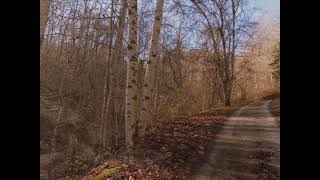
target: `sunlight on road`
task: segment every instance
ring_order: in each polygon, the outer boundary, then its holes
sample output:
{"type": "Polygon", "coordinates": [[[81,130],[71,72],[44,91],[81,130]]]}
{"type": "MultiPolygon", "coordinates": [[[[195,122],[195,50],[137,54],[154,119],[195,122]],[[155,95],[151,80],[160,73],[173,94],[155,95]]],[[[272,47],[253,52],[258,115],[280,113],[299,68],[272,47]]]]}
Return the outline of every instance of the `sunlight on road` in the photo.
{"type": "Polygon", "coordinates": [[[226,123],[224,128],[213,143],[212,148],[213,150],[210,154],[206,163],[201,166],[198,174],[193,179],[200,180],[214,180],[251,179],[255,179],[263,173],[256,169],[263,163],[265,163],[268,170],[270,170],[270,179],[275,179],[279,176],[280,164],[280,130],[275,123],[269,109],[271,100],[267,100],[260,106],[244,106],[233,114],[226,123]],[[260,153],[264,156],[256,156],[260,153]]]}

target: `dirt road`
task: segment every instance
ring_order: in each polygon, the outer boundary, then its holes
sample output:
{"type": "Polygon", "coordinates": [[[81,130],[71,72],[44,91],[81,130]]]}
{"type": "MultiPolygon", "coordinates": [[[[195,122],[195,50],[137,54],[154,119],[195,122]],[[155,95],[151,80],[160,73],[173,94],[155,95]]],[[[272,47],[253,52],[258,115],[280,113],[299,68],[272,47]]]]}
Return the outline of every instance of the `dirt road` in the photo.
{"type": "Polygon", "coordinates": [[[266,179],[270,180],[275,179],[279,179],[280,171],[280,129],[277,125],[269,110],[271,100],[267,100],[262,103],[262,105],[250,105],[243,107],[234,113],[228,120],[224,128],[213,143],[212,146],[212,151],[209,155],[206,163],[202,164],[193,179],[198,180],[241,180],[266,179]]]}

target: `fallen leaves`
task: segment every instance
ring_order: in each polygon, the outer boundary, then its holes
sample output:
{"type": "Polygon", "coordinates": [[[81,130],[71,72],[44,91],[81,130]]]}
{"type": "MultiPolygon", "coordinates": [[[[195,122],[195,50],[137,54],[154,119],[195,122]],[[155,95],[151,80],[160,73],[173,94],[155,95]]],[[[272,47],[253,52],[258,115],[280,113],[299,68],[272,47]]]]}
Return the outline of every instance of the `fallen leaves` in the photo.
{"type": "MultiPolygon", "coordinates": [[[[258,161],[258,162],[257,166],[253,169],[252,168],[252,173],[257,174],[259,180],[279,180],[280,178],[280,177],[277,170],[273,167],[266,163],[269,162],[270,162],[272,157],[275,155],[272,151],[261,150],[257,150],[249,154],[249,158],[252,159],[257,159],[258,161]]],[[[264,147],[263,143],[261,142],[257,142],[257,147],[261,147],[260,148],[264,147]]]]}
{"type": "Polygon", "coordinates": [[[113,168],[108,168],[104,169],[101,173],[94,177],[92,180],[101,180],[106,176],[110,175],[116,172],[119,168],[117,167],[111,167],[113,168]]]}
{"type": "Polygon", "coordinates": [[[279,180],[280,178],[280,177],[277,170],[273,167],[267,164],[267,163],[262,162],[258,164],[255,168],[255,169],[252,170],[252,172],[258,175],[258,180],[279,180]]]}
{"type": "Polygon", "coordinates": [[[117,171],[106,177],[111,179],[140,180],[149,180],[158,179],[162,180],[173,179],[189,179],[193,171],[197,168],[196,165],[202,162],[209,150],[209,146],[212,141],[223,125],[226,119],[222,117],[218,118],[211,115],[200,115],[193,118],[179,118],[174,121],[165,121],[154,123],[153,127],[147,130],[145,141],[143,145],[144,158],[136,159],[132,162],[129,165],[123,156],[123,159],[118,158],[112,162],[108,162],[92,171],[90,175],[96,175],[102,172],[104,169],[112,167],[118,167],[117,171]]]}
{"type": "Polygon", "coordinates": [[[197,152],[201,155],[204,155],[206,153],[203,151],[199,151],[197,152]]]}
{"type": "Polygon", "coordinates": [[[203,150],[206,149],[202,146],[198,146],[199,149],[203,150]]]}

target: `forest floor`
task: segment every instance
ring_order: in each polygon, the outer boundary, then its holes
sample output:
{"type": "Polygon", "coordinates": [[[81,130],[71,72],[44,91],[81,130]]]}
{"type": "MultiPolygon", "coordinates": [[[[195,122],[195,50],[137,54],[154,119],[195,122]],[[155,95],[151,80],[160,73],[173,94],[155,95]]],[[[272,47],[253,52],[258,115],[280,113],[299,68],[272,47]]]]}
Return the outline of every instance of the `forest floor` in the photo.
{"type": "Polygon", "coordinates": [[[108,178],[113,179],[127,179],[131,176],[135,179],[189,179],[192,174],[194,174],[199,164],[205,161],[210,152],[211,145],[212,141],[217,135],[222,128],[228,117],[241,106],[237,106],[238,107],[220,108],[209,112],[205,112],[188,117],[181,117],[169,120],[154,123],[153,127],[147,130],[144,149],[144,157],[135,159],[133,163],[129,164],[124,154],[120,154],[102,164],[99,165],[89,171],[86,176],[69,176],[61,179],[89,179],[104,180],[108,178]]]}
{"type": "Polygon", "coordinates": [[[105,179],[129,179],[133,180],[154,179],[194,179],[199,180],[222,179],[269,179],[267,180],[279,179],[280,157],[280,129],[276,121],[277,112],[280,112],[278,100],[264,100],[266,101],[251,104],[246,106],[216,109],[214,111],[201,113],[190,117],[182,117],[156,123],[152,128],[147,130],[147,135],[144,148],[144,158],[136,158],[134,162],[128,163],[125,155],[120,154],[88,171],[85,176],[69,176],[61,179],[107,180],[105,179]]]}

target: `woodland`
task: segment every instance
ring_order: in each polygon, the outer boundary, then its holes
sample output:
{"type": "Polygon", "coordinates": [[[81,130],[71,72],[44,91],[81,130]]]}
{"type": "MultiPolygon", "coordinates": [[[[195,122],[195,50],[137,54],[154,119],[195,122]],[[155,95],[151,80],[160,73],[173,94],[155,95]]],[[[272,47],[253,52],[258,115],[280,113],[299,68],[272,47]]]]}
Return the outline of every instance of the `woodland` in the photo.
{"type": "MultiPolygon", "coordinates": [[[[40,0],[40,177],[48,179],[191,179],[199,164],[205,160],[210,150],[210,143],[222,129],[229,116],[241,107],[248,104],[258,104],[264,99],[273,99],[270,106],[272,115],[279,116],[280,70],[280,43],[279,22],[267,22],[258,16],[260,10],[251,7],[249,0],[40,0]]],[[[265,179],[278,179],[271,169],[267,169],[265,179]]]]}

